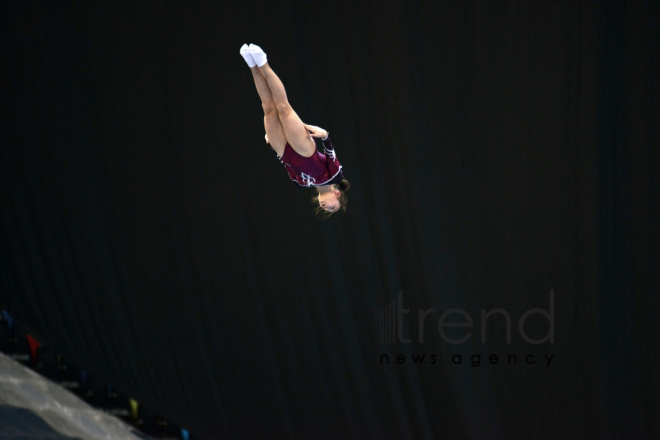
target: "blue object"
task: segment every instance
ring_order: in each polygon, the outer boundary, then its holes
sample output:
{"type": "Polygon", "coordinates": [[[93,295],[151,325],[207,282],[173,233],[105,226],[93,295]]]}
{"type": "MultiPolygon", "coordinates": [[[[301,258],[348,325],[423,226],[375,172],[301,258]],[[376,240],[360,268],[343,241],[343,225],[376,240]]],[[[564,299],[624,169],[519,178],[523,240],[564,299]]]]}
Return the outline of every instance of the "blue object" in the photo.
{"type": "Polygon", "coordinates": [[[12,327],[13,323],[13,319],[5,309],[3,309],[2,312],[2,314],[4,318],[8,323],[8,330],[11,332],[12,327]]]}
{"type": "Polygon", "coordinates": [[[189,432],[185,429],[182,428],[181,430],[182,436],[182,440],[189,440],[189,432]]]}

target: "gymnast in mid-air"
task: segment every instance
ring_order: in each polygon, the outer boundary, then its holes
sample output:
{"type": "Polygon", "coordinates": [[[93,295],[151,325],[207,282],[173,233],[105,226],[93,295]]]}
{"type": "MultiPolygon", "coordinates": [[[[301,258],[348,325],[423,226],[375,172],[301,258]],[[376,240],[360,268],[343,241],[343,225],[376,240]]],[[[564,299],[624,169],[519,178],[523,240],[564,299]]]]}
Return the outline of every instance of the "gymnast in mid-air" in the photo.
{"type": "Polygon", "coordinates": [[[303,123],[288,101],[283,83],[270,67],[265,53],[259,46],[244,44],[239,51],[250,67],[262,105],[265,116],[264,121],[266,133],[265,140],[275,152],[287,171],[291,180],[295,182],[301,187],[313,187],[317,190],[313,201],[318,202],[317,213],[325,217],[340,210],[346,211],[346,191],[349,187],[349,182],[343,176],[342,166],[338,160],[327,131],[319,127],[303,123]],[[323,144],[323,152],[317,150],[316,143],[313,138],[320,138],[323,144]]]}

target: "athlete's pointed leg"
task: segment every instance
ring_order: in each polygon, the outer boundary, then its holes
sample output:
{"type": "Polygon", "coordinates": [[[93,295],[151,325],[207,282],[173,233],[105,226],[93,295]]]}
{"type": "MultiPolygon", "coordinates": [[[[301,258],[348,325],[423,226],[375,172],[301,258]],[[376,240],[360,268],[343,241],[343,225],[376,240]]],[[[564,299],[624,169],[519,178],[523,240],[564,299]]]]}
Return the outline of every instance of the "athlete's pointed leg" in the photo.
{"type": "Polygon", "coordinates": [[[282,158],[287,141],[278,115],[273,97],[267,82],[265,78],[257,66],[255,65],[249,70],[251,70],[259,96],[262,102],[262,106],[264,113],[264,123],[268,142],[279,156],[282,158]]]}
{"type": "Polygon", "coordinates": [[[301,155],[309,157],[316,151],[316,145],[300,118],[289,103],[283,83],[270,67],[263,52],[259,46],[250,45],[249,48],[254,60],[266,79],[274,101],[276,109],[280,119],[286,139],[293,149],[301,155]]]}

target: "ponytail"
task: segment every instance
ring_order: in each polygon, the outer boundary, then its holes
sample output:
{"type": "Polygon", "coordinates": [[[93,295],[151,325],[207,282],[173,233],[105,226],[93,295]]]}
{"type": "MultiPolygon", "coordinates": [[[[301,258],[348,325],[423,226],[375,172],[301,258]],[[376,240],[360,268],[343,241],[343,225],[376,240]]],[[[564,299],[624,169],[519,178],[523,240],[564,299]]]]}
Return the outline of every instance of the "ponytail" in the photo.
{"type": "Polygon", "coordinates": [[[336,184],[337,189],[343,192],[349,189],[350,187],[350,182],[346,179],[342,179],[340,183],[336,184]]]}
{"type": "Polygon", "coordinates": [[[336,184],[337,189],[341,192],[340,197],[339,195],[340,209],[344,212],[346,212],[347,206],[347,199],[346,192],[350,187],[350,182],[346,179],[343,178],[340,183],[336,184]]]}

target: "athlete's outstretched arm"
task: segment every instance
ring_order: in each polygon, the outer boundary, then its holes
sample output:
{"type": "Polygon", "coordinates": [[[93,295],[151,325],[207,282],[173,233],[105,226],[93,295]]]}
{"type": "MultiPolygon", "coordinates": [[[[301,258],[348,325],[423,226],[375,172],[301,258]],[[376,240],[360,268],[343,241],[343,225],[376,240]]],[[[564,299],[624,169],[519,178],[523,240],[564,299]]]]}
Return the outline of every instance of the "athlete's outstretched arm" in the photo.
{"type": "Polygon", "coordinates": [[[326,140],[328,137],[329,133],[325,130],[319,127],[307,124],[303,124],[308,131],[312,137],[319,138],[322,140],[326,140]]]}

